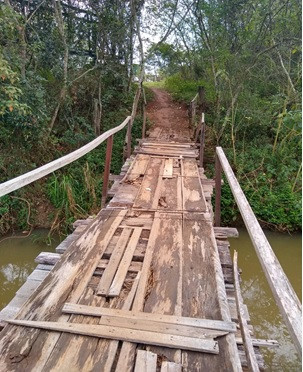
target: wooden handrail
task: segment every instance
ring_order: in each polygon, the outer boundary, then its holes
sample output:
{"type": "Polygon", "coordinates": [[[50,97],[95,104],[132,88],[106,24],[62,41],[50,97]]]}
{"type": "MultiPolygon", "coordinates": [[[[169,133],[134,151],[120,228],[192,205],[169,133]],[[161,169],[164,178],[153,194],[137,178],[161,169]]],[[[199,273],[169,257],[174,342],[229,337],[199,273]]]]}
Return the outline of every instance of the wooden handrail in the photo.
{"type": "MultiPolygon", "coordinates": [[[[254,213],[247,200],[231,168],[222,148],[217,146],[216,151],[216,156],[220,166],[217,164],[216,169],[222,168],[224,172],[243,219],[268,282],[274,296],[276,302],[285,321],[300,356],[302,352],[302,337],[301,304],[295,292],[283,270],[266,237],[256,218],[254,213]]],[[[216,179],[216,205],[217,207],[217,199],[221,194],[221,175],[220,182],[216,179]]],[[[218,212],[215,208],[215,214],[218,212]]]]}
{"type": "Polygon", "coordinates": [[[95,148],[107,139],[124,128],[128,124],[131,119],[131,116],[128,116],[120,125],[107,131],[92,141],[80,148],[64,156],[49,163],[15,178],[0,184],[0,197],[18,189],[31,183],[59,169],[69,164],[85,155],[89,152],[95,148]]]}

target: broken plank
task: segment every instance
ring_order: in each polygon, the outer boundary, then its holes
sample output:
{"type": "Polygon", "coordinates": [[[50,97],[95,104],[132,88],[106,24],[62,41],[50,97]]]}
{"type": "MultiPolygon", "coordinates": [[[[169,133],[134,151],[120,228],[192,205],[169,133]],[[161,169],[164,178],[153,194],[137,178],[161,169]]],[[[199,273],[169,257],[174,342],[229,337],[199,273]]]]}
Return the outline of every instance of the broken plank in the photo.
{"type": "Polygon", "coordinates": [[[177,363],[165,361],[163,361],[161,367],[161,371],[159,372],[181,372],[182,370],[182,365],[177,363]]]}
{"type": "Polygon", "coordinates": [[[150,156],[141,154],[137,154],[131,166],[125,176],[122,182],[132,182],[141,176],[145,174],[150,158],[150,156]]]}
{"type": "Polygon", "coordinates": [[[160,346],[168,347],[186,350],[196,351],[214,354],[219,354],[218,344],[216,341],[183,336],[169,335],[161,333],[150,332],[110,326],[60,322],[35,321],[21,320],[9,320],[7,323],[28,327],[60,332],[64,332],[101,338],[107,338],[117,340],[160,346]]]}
{"type": "Polygon", "coordinates": [[[224,227],[214,227],[215,237],[218,238],[228,238],[235,237],[235,238],[239,237],[239,234],[237,229],[236,228],[224,227]]]}
{"type": "Polygon", "coordinates": [[[157,354],[144,350],[138,350],[137,353],[135,368],[134,372],[156,372],[157,362],[157,354]]]}
{"type": "MultiPolygon", "coordinates": [[[[119,344],[119,341],[113,339],[110,343],[108,350],[107,357],[106,361],[104,365],[104,371],[102,372],[110,372],[112,371],[112,367],[115,359],[119,344]]],[[[123,310],[130,310],[137,290],[141,272],[138,272],[138,273],[132,285],[132,287],[122,307],[123,310]]],[[[102,324],[104,320],[102,317],[98,324],[102,324]]]]}
{"type": "MultiPolygon", "coordinates": [[[[274,340],[262,339],[258,339],[252,338],[252,342],[253,346],[262,347],[275,348],[280,346],[278,342],[279,341],[274,340]]],[[[236,337],[236,340],[237,344],[242,345],[243,343],[243,339],[239,337],[236,337]]]]}
{"type": "Polygon", "coordinates": [[[107,266],[102,276],[99,284],[97,290],[97,295],[103,295],[107,296],[114,277],[118,268],[120,262],[124,252],[130,236],[133,230],[130,228],[123,229],[107,266]]]}
{"type": "Polygon", "coordinates": [[[118,296],[122,288],[124,282],[136,248],[138,242],[142,231],[142,228],[135,227],[134,230],[123,256],[115,276],[108,292],[108,296],[112,297],[114,296],[118,296]]]}

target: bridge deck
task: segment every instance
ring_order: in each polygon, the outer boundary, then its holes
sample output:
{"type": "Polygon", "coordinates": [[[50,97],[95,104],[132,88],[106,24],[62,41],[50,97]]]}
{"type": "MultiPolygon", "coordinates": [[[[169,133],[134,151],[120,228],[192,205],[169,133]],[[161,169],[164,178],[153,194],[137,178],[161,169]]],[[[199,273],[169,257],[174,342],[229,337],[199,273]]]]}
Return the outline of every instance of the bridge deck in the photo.
{"type": "Polygon", "coordinates": [[[216,355],[208,350],[193,351],[170,344],[175,335],[181,343],[188,342],[187,336],[195,336],[184,332],[168,320],[161,329],[161,323],[133,321],[124,316],[115,317],[114,309],[138,312],[223,321],[227,325],[238,319],[232,296],[233,289],[231,263],[227,242],[219,238],[225,237],[212,224],[213,217],[210,200],[212,184],[197,166],[197,147],[189,141],[189,134],[179,133],[163,128],[155,128],[147,141],[140,144],[125,174],[116,181],[112,190],[113,197],[105,209],[101,210],[97,217],[82,225],[82,230],[72,242],[40,285],[21,308],[15,319],[53,322],[30,327],[15,325],[6,325],[0,335],[0,349],[1,353],[0,370],[91,371],[133,371],[181,371],[181,365],[184,371],[224,371],[241,370],[241,357],[244,351],[238,350],[235,333],[205,330],[206,340],[215,340],[216,355]],[[95,311],[94,307],[112,309],[112,313],[101,316],[84,315],[76,306],[74,312],[62,311],[66,303],[86,305],[95,311]],[[115,331],[116,339],[92,335],[90,327],[80,335],[78,324],[95,325],[94,331],[106,332],[97,325],[110,326],[111,332],[115,331]],[[61,331],[63,326],[72,323],[69,333],[61,331]],[[155,332],[157,336],[155,342],[150,334],[155,332]],[[124,333],[125,327],[133,332],[124,333]]]}

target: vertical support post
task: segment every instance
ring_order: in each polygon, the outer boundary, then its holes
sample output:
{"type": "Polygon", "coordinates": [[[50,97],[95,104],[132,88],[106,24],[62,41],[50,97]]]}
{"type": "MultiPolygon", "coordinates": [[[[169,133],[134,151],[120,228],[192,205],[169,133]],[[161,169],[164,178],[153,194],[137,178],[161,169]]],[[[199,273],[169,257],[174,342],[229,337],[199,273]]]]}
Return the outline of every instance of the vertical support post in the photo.
{"type": "Polygon", "coordinates": [[[199,105],[202,111],[204,108],[204,103],[205,91],[205,87],[203,86],[199,86],[198,88],[199,104],[199,105]]]}
{"type": "Polygon", "coordinates": [[[104,173],[103,178],[102,198],[101,201],[101,207],[102,209],[105,205],[107,197],[108,188],[110,169],[111,159],[112,155],[113,139],[113,135],[111,135],[107,140],[106,154],[105,165],[104,173]]]}
{"type": "Polygon", "coordinates": [[[222,172],[222,168],[219,157],[218,156],[216,152],[215,159],[215,225],[216,227],[220,227],[221,219],[221,184],[222,172]]]}
{"type": "Polygon", "coordinates": [[[143,118],[142,133],[142,139],[146,138],[145,137],[146,127],[146,106],[144,101],[142,104],[143,118]]]}
{"type": "Polygon", "coordinates": [[[192,123],[192,102],[190,102],[189,107],[189,113],[188,111],[189,119],[189,127],[191,127],[192,123]]]}
{"type": "Polygon", "coordinates": [[[131,140],[132,142],[131,133],[133,121],[133,117],[131,115],[131,118],[128,123],[127,138],[127,158],[129,158],[131,154],[131,140]]]}
{"type": "Polygon", "coordinates": [[[206,114],[202,113],[201,121],[201,125],[200,142],[200,146],[199,161],[199,165],[201,168],[203,167],[204,159],[205,140],[205,115],[206,114]]]}

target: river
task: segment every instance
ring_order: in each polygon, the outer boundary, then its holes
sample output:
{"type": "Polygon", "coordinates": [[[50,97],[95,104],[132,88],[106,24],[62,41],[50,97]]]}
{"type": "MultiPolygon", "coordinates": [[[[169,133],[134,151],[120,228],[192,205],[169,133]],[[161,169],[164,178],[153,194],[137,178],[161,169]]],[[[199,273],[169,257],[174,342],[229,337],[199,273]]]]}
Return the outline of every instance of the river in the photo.
{"type": "MultiPolygon", "coordinates": [[[[267,371],[301,371],[301,363],[275,303],[249,237],[245,229],[239,229],[239,238],[230,240],[231,248],[238,251],[239,266],[242,270],[242,279],[241,286],[244,301],[248,307],[256,338],[275,339],[280,343],[280,347],[273,349],[262,348],[267,371]]],[[[6,305],[13,297],[16,292],[36,266],[34,259],[41,251],[54,251],[60,240],[57,236],[48,246],[45,242],[48,232],[44,230],[36,230],[31,237],[22,239],[7,239],[0,243],[0,309],[6,305]]],[[[280,262],[301,301],[301,275],[302,271],[301,234],[290,235],[271,232],[265,232],[280,262]]]]}

